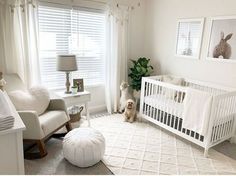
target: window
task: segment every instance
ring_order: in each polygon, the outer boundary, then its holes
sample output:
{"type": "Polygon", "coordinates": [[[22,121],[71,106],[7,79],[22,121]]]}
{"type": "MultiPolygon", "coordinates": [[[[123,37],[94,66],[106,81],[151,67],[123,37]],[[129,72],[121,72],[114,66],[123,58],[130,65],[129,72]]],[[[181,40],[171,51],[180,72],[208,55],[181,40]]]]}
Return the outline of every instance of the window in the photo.
{"type": "Polygon", "coordinates": [[[44,85],[50,88],[63,88],[65,83],[65,73],[56,71],[56,57],[60,54],[76,54],[77,57],[78,71],[73,73],[73,78],[83,78],[85,82],[85,85],[96,85],[104,83],[104,67],[105,45],[105,15],[103,12],[87,10],[88,9],[74,9],[39,5],[39,20],[40,56],[40,66],[42,82],[44,85]]]}

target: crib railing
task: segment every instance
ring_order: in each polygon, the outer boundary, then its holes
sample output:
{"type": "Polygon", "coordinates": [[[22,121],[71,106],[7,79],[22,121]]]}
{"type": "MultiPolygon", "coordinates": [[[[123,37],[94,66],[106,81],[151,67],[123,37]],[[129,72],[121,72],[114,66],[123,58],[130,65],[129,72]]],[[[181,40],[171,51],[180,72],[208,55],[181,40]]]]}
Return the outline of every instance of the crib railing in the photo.
{"type": "Polygon", "coordinates": [[[228,139],[234,135],[235,133],[235,127],[236,107],[236,92],[232,92],[228,93],[225,93],[214,97],[214,101],[212,107],[211,117],[209,126],[213,128],[209,128],[209,132],[211,135],[208,142],[212,146],[217,144],[223,140],[221,139],[228,139]]]}
{"type": "MultiPolygon", "coordinates": [[[[182,112],[177,108],[181,102],[182,104],[186,93],[186,89],[187,88],[174,85],[168,83],[160,82],[159,81],[157,85],[157,81],[148,79],[147,78],[143,78],[143,86],[144,88],[141,93],[141,97],[148,97],[153,96],[152,102],[149,102],[153,105],[158,106],[164,110],[165,110],[168,112],[172,112],[172,114],[177,114],[182,117],[182,112]],[[155,96],[159,96],[157,98],[164,103],[161,104],[157,104],[157,102],[155,98],[155,96]],[[172,108],[166,109],[164,108],[168,108],[167,103],[168,103],[171,102],[172,104],[172,108]]],[[[141,104],[144,102],[141,102],[140,106],[141,104]]]]}
{"type": "Polygon", "coordinates": [[[181,105],[183,108],[183,101],[186,94],[186,87],[182,87],[163,82],[162,82],[156,77],[152,77],[152,79],[148,78],[143,78],[142,84],[143,90],[142,88],[141,95],[140,108],[141,114],[143,114],[151,121],[175,133],[179,133],[179,135],[194,139],[197,144],[201,145],[204,140],[204,137],[197,133],[189,129],[182,128],[182,121],[183,123],[182,117],[183,109],[181,109],[181,105]],[[156,95],[161,95],[155,98],[160,98],[158,102],[154,97],[151,102],[146,102],[145,99],[147,97],[154,96],[156,95]],[[171,107],[167,104],[171,102],[171,107]]]}
{"type": "Polygon", "coordinates": [[[212,105],[208,131],[207,136],[203,136],[192,130],[183,128],[182,126],[183,118],[182,120],[183,112],[183,101],[186,94],[187,87],[178,86],[163,82],[161,82],[161,77],[151,77],[147,78],[143,78],[142,83],[141,97],[140,104],[140,112],[144,117],[146,119],[172,132],[205,148],[205,155],[207,155],[208,149],[213,146],[217,144],[234,136],[235,132],[235,128],[236,104],[236,91],[230,92],[228,88],[221,89],[218,87],[211,87],[208,85],[204,86],[202,82],[199,85],[195,82],[188,81],[184,82],[191,87],[200,90],[212,93],[213,97],[213,101],[212,105]]]}

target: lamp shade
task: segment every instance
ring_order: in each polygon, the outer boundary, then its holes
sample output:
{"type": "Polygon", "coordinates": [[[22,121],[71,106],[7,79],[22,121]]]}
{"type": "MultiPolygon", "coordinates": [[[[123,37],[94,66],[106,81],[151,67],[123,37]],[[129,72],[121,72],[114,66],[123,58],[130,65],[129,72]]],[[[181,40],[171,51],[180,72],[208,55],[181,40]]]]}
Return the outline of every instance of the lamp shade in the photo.
{"type": "Polygon", "coordinates": [[[57,60],[57,71],[62,71],[66,72],[75,71],[77,70],[77,66],[76,57],[75,55],[58,55],[57,60]]]}

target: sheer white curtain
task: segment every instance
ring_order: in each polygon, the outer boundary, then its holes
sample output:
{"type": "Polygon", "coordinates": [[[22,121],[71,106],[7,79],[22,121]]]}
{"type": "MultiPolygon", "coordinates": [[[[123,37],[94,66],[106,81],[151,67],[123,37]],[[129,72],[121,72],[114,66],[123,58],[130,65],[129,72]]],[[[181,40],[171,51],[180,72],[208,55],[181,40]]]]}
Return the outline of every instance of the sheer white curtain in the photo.
{"type": "Polygon", "coordinates": [[[8,73],[17,73],[22,79],[26,84],[29,87],[40,82],[39,70],[38,49],[38,41],[37,2],[32,0],[0,0],[0,54],[0,68],[3,72],[8,73]]]}
{"type": "Polygon", "coordinates": [[[129,12],[128,7],[120,6],[109,10],[107,18],[108,22],[107,23],[107,46],[106,69],[106,85],[105,83],[106,91],[106,99],[107,109],[109,113],[117,112],[119,107],[120,91],[119,87],[122,81],[127,81],[128,77],[128,71],[127,67],[128,63],[128,39],[129,17],[129,12]]]}

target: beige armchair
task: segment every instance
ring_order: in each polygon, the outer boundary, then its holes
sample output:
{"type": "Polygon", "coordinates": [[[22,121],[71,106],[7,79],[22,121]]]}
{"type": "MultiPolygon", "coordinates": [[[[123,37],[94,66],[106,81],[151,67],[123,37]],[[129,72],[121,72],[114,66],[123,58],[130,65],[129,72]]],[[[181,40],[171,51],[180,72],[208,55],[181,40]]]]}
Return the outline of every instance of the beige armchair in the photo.
{"type": "MultiPolygon", "coordinates": [[[[36,142],[36,145],[37,143],[39,149],[40,157],[43,157],[47,155],[47,152],[45,146],[45,141],[50,137],[57,131],[63,127],[65,126],[68,132],[69,131],[71,130],[71,126],[69,122],[69,116],[68,116],[64,100],[62,99],[51,99],[48,107],[45,113],[39,116],[33,111],[20,111],[18,112],[24,123],[27,129],[23,132],[23,136],[24,142],[36,142]]],[[[4,77],[7,83],[5,87],[3,88],[8,92],[10,92],[14,90],[26,90],[26,88],[21,80],[18,75],[14,74],[8,74],[10,75],[5,75],[4,77]]]]}

